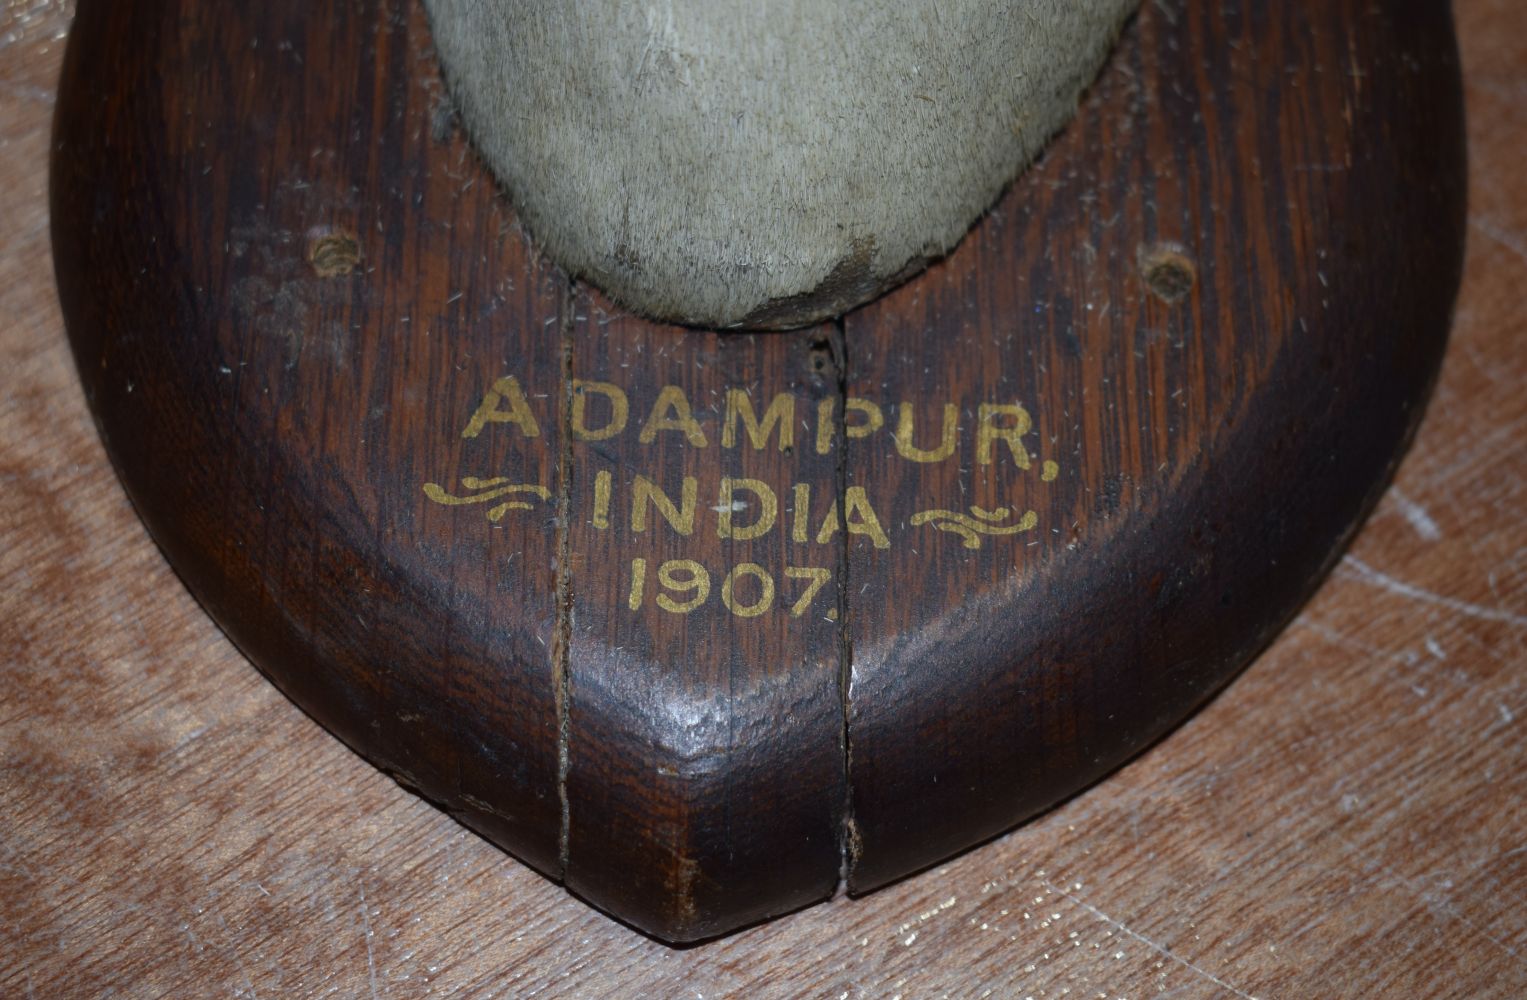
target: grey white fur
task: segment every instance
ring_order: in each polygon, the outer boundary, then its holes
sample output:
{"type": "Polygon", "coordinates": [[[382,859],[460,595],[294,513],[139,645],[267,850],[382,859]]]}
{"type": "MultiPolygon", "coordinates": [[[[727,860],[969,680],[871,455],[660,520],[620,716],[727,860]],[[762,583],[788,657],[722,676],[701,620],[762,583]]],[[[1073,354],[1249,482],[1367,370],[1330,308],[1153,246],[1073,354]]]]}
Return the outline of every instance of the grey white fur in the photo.
{"type": "Polygon", "coordinates": [[[512,0],[426,0],[449,82],[471,134],[549,257],[639,313],[709,327],[801,325],[842,313],[948,251],[1073,111],[1137,0],[512,0]]]}

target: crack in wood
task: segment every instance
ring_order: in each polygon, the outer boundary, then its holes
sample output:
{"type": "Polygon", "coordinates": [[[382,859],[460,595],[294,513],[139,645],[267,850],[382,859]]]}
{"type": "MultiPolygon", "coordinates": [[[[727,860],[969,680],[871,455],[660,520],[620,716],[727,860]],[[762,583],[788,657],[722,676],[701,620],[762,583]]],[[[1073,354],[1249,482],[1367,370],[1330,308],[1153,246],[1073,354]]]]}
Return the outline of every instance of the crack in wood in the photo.
{"type": "Polygon", "coordinates": [[[557,473],[556,558],[556,626],[553,667],[555,711],[557,723],[557,791],[560,811],[558,879],[565,884],[568,877],[570,845],[570,807],[567,785],[570,768],[570,657],[573,591],[571,560],[571,493],[573,477],[572,441],[573,361],[573,330],[577,284],[571,278],[563,283],[559,329],[561,357],[558,418],[559,432],[559,456],[557,473]]]}
{"type": "MultiPolygon", "coordinates": [[[[853,645],[850,624],[849,547],[848,534],[837,535],[838,689],[841,720],[840,740],[842,755],[842,798],[839,828],[839,872],[834,898],[846,896],[856,862],[858,841],[853,816],[852,751],[850,727],[850,697],[852,674],[853,645]]],[[[835,468],[835,507],[841,517],[846,516],[849,444],[846,429],[849,372],[844,320],[840,317],[834,321],[829,341],[836,375],[837,403],[835,407],[835,433],[839,443],[835,468]]]]}

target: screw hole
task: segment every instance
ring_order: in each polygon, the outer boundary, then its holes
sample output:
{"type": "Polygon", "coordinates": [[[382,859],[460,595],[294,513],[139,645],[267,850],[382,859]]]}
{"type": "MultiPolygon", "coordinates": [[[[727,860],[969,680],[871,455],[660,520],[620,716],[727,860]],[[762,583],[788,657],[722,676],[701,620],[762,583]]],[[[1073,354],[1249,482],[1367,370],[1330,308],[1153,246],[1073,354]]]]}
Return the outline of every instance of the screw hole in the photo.
{"type": "Polygon", "coordinates": [[[1175,304],[1189,295],[1196,283],[1197,275],[1194,261],[1179,244],[1159,243],[1149,246],[1142,246],[1138,255],[1140,271],[1147,287],[1157,298],[1168,304],[1175,304]]]}

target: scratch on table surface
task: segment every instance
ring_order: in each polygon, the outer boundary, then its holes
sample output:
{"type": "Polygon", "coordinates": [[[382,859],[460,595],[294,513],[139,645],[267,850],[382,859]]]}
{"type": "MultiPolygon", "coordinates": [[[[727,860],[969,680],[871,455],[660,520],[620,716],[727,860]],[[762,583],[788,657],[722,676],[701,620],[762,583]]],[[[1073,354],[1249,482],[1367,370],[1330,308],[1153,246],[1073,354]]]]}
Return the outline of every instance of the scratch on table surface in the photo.
{"type": "MultiPolygon", "coordinates": [[[[1400,665],[1405,671],[1456,689],[1468,689],[1474,683],[1469,676],[1453,670],[1437,670],[1431,661],[1410,650],[1393,650],[1363,641],[1355,636],[1334,628],[1307,613],[1301,615],[1290,625],[1290,629],[1303,629],[1312,632],[1331,645],[1363,656],[1385,660],[1400,665]]],[[[1380,726],[1387,724],[1387,720],[1379,719],[1368,723],[1380,726]]],[[[1433,652],[1434,661],[1445,661],[1445,656],[1438,656],[1433,652]]],[[[1436,641],[1428,638],[1428,650],[1436,641]]]]}
{"type": "Polygon", "coordinates": [[[1142,943],[1164,957],[1182,966],[1243,1000],[1258,1000],[1254,996],[1236,987],[1175,953],[1171,949],[1144,936],[1063,888],[1047,880],[1041,880],[1041,884],[1054,893],[1063,897],[1124,934],[1142,943]]]}
{"type": "MultiPolygon", "coordinates": [[[[194,930],[189,920],[182,919],[182,911],[168,906],[135,901],[118,894],[102,893],[111,909],[111,919],[121,918],[119,911],[129,913],[165,930],[174,928],[182,934],[198,954],[206,952],[209,946],[194,930]]],[[[67,870],[48,864],[23,864],[4,860],[0,865],[0,874],[17,874],[36,881],[45,881],[63,885],[78,893],[88,892],[88,884],[67,870]]],[[[232,962],[243,977],[252,997],[259,999],[243,961],[238,947],[226,940],[212,942],[211,950],[232,962]]],[[[0,840],[0,848],[8,859],[21,857],[18,845],[13,841],[0,840]]],[[[223,931],[230,931],[229,926],[219,913],[214,913],[223,931]]]]}
{"type": "Polygon", "coordinates": [[[372,939],[373,933],[369,917],[369,908],[367,902],[363,880],[357,879],[364,941],[366,946],[370,996],[375,1000],[379,995],[374,950],[372,939]]]}
{"type": "Polygon", "coordinates": [[[1527,263],[1527,244],[1521,237],[1502,228],[1491,220],[1481,216],[1471,216],[1468,221],[1471,225],[1500,245],[1514,254],[1525,263],[1527,263]]]}
{"type": "MultiPolygon", "coordinates": [[[[252,1000],[258,1000],[259,995],[250,976],[239,949],[235,947],[229,952],[233,959],[235,969],[242,978],[252,1000]]],[[[232,931],[227,922],[220,911],[214,909],[213,914],[223,932],[230,938],[234,937],[232,931]]],[[[187,930],[189,934],[189,924],[187,930]]]]}
{"type": "Polygon", "coordinates": [[[0,83],[0,91],[8,96],[23,100],[33,101],[51,106],[55,103],[55,92],[49,89],[3,79],[0,83]]]}
{"type": "MultiPolygon", "coordinates": [[[[1389,884],[1403,888],[1434,913],[1461,924],[1482,938],[1492,943],[1514,959],[1520,959],[1519,951],[1509,943],[1495,936],[1460,910],[1447,896],[1404,874],[1364,851],[1361,847],[1350,840],[1337,834],[1333,834],[1336,840],[1372,871],[1387,880],[1389,884]]],[[[1450,889],[1452,884],[1450,880],[1443,884],[1450,889]]]]}
{"type": "Polygon", "coordinates": [[[1442,533],[1438,525],[1424,506],[1409,498],[1396,487],[1391,487],[1388,493],[1389,498],[1422,539],[1428,541],[1439,541],[1442,537],[1442,533]]]}
{"type": "Polygon", "coordinates": [[[1342,560],[1341,566],[1352,568],[1356,579],[1392,593],[1415,601],[1448,609],[1469,617],[1487,621],[1501,622],[1520,627],[1527,627],[1527,616],[1502,608],[1497,608],[1476,604],[1433,592],[1410,584],[1375,569],[1349,553],[1342,560]]]}
{"type": "Polygon", "coordinates": [[[1506,421],[1482,434],[1472,434],[1454,453],[1446,464],[1428,466],[1426,473],[1428,480],[1434,483],[1448,483],[1454,480],[1462,469],[1478,466],[1482,458],[1498,464],[1501,455],[1509,455],[1516,446],[1520,431],[1515,422],[1506,421]]]}
{"type": "MultiPolygon", "coordinates": [[[[235,946],[228,950],[234,961],[237,972],[243,979],[249,995],[254,1000],[259,1000],[259,996],[248,968],[243,958],[242,949],[235,946]]],[[[233,940],[235,935],[220,911],[216,911],[215,915],[228,940],[233,940]]]]}

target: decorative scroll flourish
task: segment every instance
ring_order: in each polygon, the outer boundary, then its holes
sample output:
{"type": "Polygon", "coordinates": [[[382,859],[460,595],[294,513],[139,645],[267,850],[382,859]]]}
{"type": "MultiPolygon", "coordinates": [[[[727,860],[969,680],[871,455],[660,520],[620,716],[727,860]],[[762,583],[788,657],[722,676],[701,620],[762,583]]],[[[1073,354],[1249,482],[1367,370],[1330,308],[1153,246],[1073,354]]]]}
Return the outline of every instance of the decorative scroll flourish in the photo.
{"type": "MultiPolygon", "coordinates": [[[[452,506],[490,503],[501,498],[522,494],[529,494],[546,501],[550,499],[550,490],[538,484],[512,483],[506,478],[483,479],[475,477],[463,477],[460,484],[468,491],[480,491],[464,496],[453,495],[434,483],[425,483],[422,488],[427,497],[435,503],[452,506]]],[[[532,510],[533,504],[524,500],[513,499],[493,505],[486,514],[489,521],[497,523],[511,510],[532,510]]]]}
{"type": "Polygon", "coordinates": [[[1038,524],[1038,516],[1033,510],[1025,511],[1016,523],[1002,524],[1016,513],[1005,505],[990,511],[972,505],[969,515],[942,509],[931,509],[914,514],[909,521],[914,526],[929,524],[939,530],[959,535],[963,540],[963,546],[968,549],[979,549],[982,545],[982,536],[1008,536],[1032,530],[1038,524]]]}

